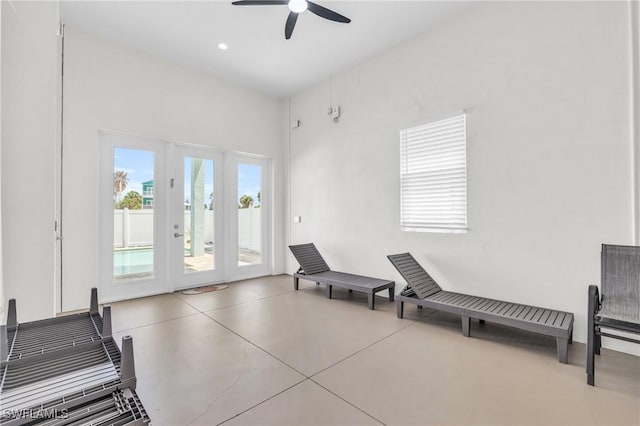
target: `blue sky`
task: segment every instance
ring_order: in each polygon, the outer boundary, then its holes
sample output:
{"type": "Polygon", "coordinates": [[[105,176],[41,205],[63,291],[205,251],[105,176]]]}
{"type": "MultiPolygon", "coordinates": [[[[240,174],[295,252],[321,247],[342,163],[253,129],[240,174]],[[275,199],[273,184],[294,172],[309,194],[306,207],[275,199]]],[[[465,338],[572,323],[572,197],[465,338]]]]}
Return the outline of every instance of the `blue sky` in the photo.
{"type": "Polygon", "coordinates": [[[139,150],[116,147],[114,150],[114,171],[121,170],[126,172],[129,180],[122,196],[130,191],[136,191],[142,195],[142,182],[148,181],[154,179],[153,171],[154,167],[154,154],[150,151],[139,150]]]}
{"type": "MultiPolygon", "coordinates": [[[[136,191],[142,195],[142,182],[154,180],[154,154],[150,151],[131,149],[116,147],[114,151],[114,171],[121,170],[126,171],[129,181],[123,195],[130,191],[136,191]]],[[[261,189],[261,166],[246,164],[238,164],[238,188],[237,201],[244,194],[250,195],[254,200],[254,206],[259,204],[257,196],[261,189]]],[[[209,204],[209,194],[213,191],[214,165],[212,160],[206,160],[205,165],[205,204],[209,204]]],[[[185,199],[190,199],[191,163],[191,158],[187,156],[184,160],[185,179],[184,188],[185,199]]]]}
{"type": "Polygon", "coordinates": [[[237,197],[238,201],[242,195],[246,194],[251,196],[254,201],[254,206],[259,205],[257,194],[261,191],[261,167],[256,165],[242,164],[238,164],[238,190],[237,197]]]}

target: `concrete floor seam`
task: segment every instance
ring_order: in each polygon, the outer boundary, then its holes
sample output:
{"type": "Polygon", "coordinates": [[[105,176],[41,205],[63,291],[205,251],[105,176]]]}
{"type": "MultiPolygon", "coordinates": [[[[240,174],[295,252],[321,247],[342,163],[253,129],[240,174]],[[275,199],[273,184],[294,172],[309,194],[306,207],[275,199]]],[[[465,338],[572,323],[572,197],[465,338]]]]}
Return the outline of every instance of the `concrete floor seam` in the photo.
{"type": "Polygon", "coordinates": [[[344,398],[329,389],[311,378],[309,378],[309,380],[322,388],[333,395],[354,408],[371,418],[382,425],[386,425],[385,423],[365,411],[344,398]]]}
{"type": "Polygon", "coordinates": [[[407,324],[407,325],[381,338],[370,344],[365,346],[353,353],[339,360],[309,376],[307,376],[311,379],[316,376],[329,369],[349,359],[370,348],[400,332],[409,327],[413,326],[413,324],[407,324]]]}
{"type": "Polygon", "coordinates": [[[250,411],[259,406],[278,396],[299,385],[309,380],[310,380],[306,375],[304,379],[288,387],[279,392],[278,392],[262,401],[231,417],[217,424],[216,426],[219,426],[232,420],[245,413],[250,411]]]}
{"type": "Polygon", "coordinates": [[[197,310],[197,311],[206,315],[206,313],[238,306],[246,305],[252,303],[259,301],[277,297],[292,293],[294,290],[284,292],[280,293],[259,298],[245,302],[232,304],[205,310],[205,311],[201,310],[197,307],[191,304],[185,300],[179,297],[175,293],[171,293],[172,296],[191,307],[192,308],[197,310]]]}
{"type": "Polygon", "coordinates": [[[121,330],[115,330],[111,333],[115,334],[119,334],[155,325],[169,322],[177,320],[192,317],[198,315],[204,315],[204,313],[199,311],[194,313],[190,314],[167,319],[154,322],[147,324],[145,324],[130,328],[121,330]]]}
{"type": "Polygon", "coordinates": [[[260,346],[243,336],[227,326],[210,316],[206,313],[201,313],[208,318],[238,337],[275,359],[281,363],[307,379],[310,377],[308,376],[279,358],[260,346]]]}

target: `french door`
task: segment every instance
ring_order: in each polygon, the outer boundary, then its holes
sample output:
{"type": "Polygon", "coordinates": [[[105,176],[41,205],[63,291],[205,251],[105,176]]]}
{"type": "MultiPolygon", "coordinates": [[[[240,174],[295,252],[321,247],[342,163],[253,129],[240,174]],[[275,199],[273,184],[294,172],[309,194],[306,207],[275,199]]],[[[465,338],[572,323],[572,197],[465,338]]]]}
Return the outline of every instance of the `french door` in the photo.
{"type": "Polygon", "coordinates": [[[108,301],[127,299],[205,285],[271,274],[270,160],[259,157],[219,152],[209,149],[110,133],[102,133],[100,208],[100,246],[99,277],[102,299],[108,301]]]}
{"type": "Polygon", "coordinates": [[[226,194],[227,263],[226,280],[231,281],[271,274],[271,233],[270,220],[271,202],[271,178],[270,174],[271,166],[270,160],[261,157],[227,153],[225,162],[226,194]]]}
{"type": "Polygon", "coordinates": [[[140,297],[169,291],[167,257],[168,234],[166,230],[168,220],[167,207],[167,185],[158,184],[167,181],[166,170],[166,145],[159,141],[110,133],[101,133],[101,165],[99,261],[99,278],[102,300],[109,301],[140,297]]]}
{"type": "Polygon", "coordinates": [[[224,281],[224,248],[225,238],[224,234],[223,191],[223,160],[221,154],[198,148],[177,146],[174,155],[174,178],[170,182],[172,219],[171,224],[171,262],[173,289],[186,288],[209,283],[224,281]]]}

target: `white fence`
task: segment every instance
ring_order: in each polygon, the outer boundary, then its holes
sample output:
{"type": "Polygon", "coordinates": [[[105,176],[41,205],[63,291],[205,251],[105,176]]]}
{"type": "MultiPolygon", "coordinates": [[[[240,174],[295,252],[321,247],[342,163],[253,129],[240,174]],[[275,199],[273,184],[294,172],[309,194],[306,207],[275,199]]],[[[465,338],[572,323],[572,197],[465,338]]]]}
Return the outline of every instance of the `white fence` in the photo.
{"type": "MultiPolygon", "coordinates": [[[[153,245],[153,233],[154,211],[150,209],[137,210],[121,209],[114,209],[114,247],[118,248],[148,246],[153,245]]],[[[261,208],[256,208],[238,209],[239,247],[248,250],[260,251],[261,225],[261,208]]],[[[214,210],[206,209],[204,213],[204,243],[214,242],[214,210]]],[[[184,211],[184,222],[187,228],[185,238],[189,239],[190,225],[190,211],[184,211]]]]}
{"type": "Polygon", "coordinates": [[[148,246],[153,245],[153,223],[154,219],[153,210],[139,210],[119,209],[114,211],[114,247],[120,248],[125,247],[148,246]]]}
{"type": "Polygon", "coordinates": [[[238,209],[238,247],[242,249],[246,249],[254,251],[261,251],[261,208],[249,208],[245,209],[238,209]]]}

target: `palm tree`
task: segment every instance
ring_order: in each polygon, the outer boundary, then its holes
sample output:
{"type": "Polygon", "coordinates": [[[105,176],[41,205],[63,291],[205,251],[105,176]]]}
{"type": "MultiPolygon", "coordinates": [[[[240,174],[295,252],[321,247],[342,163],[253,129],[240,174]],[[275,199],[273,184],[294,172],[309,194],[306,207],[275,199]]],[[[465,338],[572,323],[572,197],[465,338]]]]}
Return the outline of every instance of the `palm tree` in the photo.
{"type": "Polygon", "coordinates": [[[114,203],[122,192],[123,193],[127,186],[129,179],[126,172],[122,170],[117,170],[114,174],[114,203]]]}

